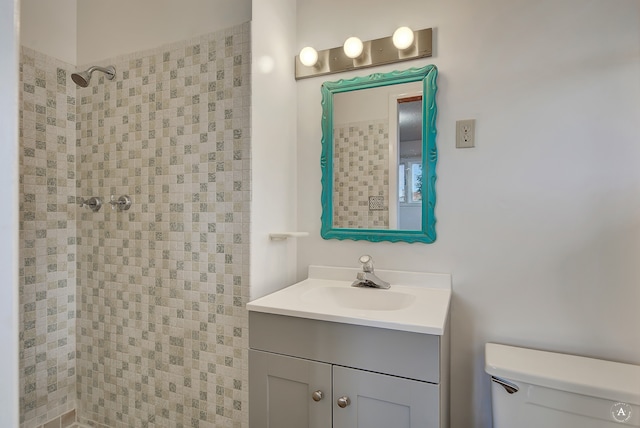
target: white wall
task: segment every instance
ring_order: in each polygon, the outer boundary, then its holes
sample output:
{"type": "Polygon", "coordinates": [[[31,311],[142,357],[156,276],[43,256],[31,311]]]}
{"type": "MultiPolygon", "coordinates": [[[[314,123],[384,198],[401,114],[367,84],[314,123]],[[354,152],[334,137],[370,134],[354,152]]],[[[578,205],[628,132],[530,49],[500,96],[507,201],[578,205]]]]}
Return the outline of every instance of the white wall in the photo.
{"type": "MultiPolygon", "coordinates": [[[[347,123],[377,120],[388,119],[392,113],[390,103],[396,103],[396,99],[401,97],[405,94],[417,94],[422,93],[422,82],[410,82],[400,85],[394,85],[355,91],[345,92],[341,92],[333,95],[333,107],[334,125],[341,125],[347,123]]],[[[397,110],[392,111],[397,113],[397,110]]]]}
{"type": "Polygon", "coordinates": [[[0,190],[0,199],[5,204],[0,213],[0,233],[3,238],[0,242],[0,272],[3,272],[3,279],[0,285],[0,342],[4,346],[0,355],[0,412],[4,426],[16,428],[19,424],[18,395],[18,377],[19,370],[18,357],[19,349],[18,342],[18,226],[18,131],[19,43],[18,39],[19,13],[17,0],[0,0],[0,76],[0,116],[0,190]]]}
{"type": "Polygon", "coordinates": [[[57,0],[53,1],[39,0],[21,0],[21,25],[20,30],[21,44],[29,48],[61,60],[70,64],[76,64],[77,38],[76,24],[77,16],[77,0],[57,0]]]}
{"type": "Polygon", "coordinates": [[[78,40],[77,65],[87,65],[102,59],[153,48],[166,44],[191,38],[250,21],[251,17],[251,0],[245,0],[124,0],[80,0],[78,4],[78,20],[77,24],[78,40]]]}
{"type": "Polygon", "coordinates": [[[298,279],[304,278],[308,264],[356,266],[359,254],[372,254],[378,268],[442,272],[453,274],[452,333],[452,428],[491,427],[489,383],[483,369],[483,346],[489,340],[640,364],[640,262],[640,146],[636,127],[640,120],[640,7],[638,0],[544,0],[540,1],[508,0],[401,0],[394,2],[323,0],[298,0],[298,44],[290,57],[307,44],[322,49],[339,46],[352,34],[367,40],[387,36],[399,25],[434,29],[434,58],[383,67],[298,81],[298,226],[313,233],[298,245],[298,279]],[[374,243],[320,239],[320,115],[320,85],[323,81],[430,64],[439,66],[438,91],[437,241],[433,244],[374,243]],[[455,150],[455,120],[476,118],[476,149],[455,150]]]}
{"type": "Polygon", "coordinates": [[[252,127],[252,194],[251,217],[251,299],[256,298],[295,282],[297,240],[273,241],[269,240],[269,232],[296,231],[296,194],[297,190],[296,169],[296,87],[294,78],[292,53],[295,49],[296,13],[295,0],[253,1],[252,40],[252,100],[251,105],[252,127]]]}
{"type": "Polygon", "coordinates": [[[234,26],[251,20],[251,0],[138,0],[134,1],[122,0],[57,0],[53,1],[39,0],[21,0],[21,44],[37,51],[54,57],[71,64],[84,65],[120,55],[153,48],[234,26]]]}

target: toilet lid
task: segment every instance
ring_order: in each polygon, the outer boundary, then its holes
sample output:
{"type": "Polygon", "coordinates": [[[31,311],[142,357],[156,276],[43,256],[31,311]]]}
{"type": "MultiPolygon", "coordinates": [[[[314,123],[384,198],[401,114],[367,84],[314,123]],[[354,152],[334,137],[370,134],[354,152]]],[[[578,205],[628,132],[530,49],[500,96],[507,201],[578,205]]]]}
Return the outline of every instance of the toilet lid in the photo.
{"type": "Polygon", "coordinates": [[[485,347],[485,371],[490,375],[510,380],[523,382],[535,385],[632,404],[640,405],[640,366],[565,354],[523,348],[491,343],[487,343],[485,347]]]}

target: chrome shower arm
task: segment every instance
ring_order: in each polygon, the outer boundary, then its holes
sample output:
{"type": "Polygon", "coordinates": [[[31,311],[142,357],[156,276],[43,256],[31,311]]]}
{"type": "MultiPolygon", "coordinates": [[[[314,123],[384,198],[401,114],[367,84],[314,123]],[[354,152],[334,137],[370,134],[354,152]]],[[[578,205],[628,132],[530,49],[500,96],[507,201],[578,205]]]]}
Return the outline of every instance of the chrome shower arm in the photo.
{"type": "Polygon", "coordinates": [[[100,71],[106,74],[107,79],[112,80],[115,76],[115,67],[111,66],[106,67],[96,66],[92,66],[86,71],[90,74],[92,74],[95,70],[100,71]]]}

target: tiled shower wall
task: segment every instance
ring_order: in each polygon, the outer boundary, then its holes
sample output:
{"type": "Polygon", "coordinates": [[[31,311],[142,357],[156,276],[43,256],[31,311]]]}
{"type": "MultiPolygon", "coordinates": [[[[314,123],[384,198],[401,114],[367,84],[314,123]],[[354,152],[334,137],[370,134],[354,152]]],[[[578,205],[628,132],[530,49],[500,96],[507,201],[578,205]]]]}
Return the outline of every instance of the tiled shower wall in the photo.
{"type": "MultiPolygon", "coordinates": [[[[69,283],[76,271],[70,262],[64,275],[71,303],[55,306],[72,320],[77,299],[77,326],[57,322],[56,327],[68,326],[70,332],[58,333],[56,346],[67,345],[73,366],[66,371],[76,379],[78,420],[96,426],[123,427],[248,427],[247,404],[247,317],[245,305],[249,295],[250,111],[249,24],[157,49],[111,59],[101,65],[115,64],[118,74],[112,82],[97,71],[88,88],[78,88],[69,117],[76,153],[67,159],[75,188],[63,193],[65,214],[54,225],[60,228],[65,220],[64,251],[46,242],[45,250],[64,253],[65,260],[77,261],[77,295],[69,283]],[[72,194],[82,197],[100,196],[106,204],[96,213],[69,203],[72,194]],[[134,203],[128,211],[120,212],[110,209],[109,196],[129,195],[134,203]]],[[[33,407],[54,414],[51,394],[40,397],[47,386],[35,385],[33,407]]],[[[36,210],[32,234],[50,240],[52,223],[41,224],[36,210]]],[[[48,180],[38,179],[41,169],[33,169],[38,192],[52,192],[48,180]]],[[[48,350],[43,363],[48,369],[54,366],[48,350]]],[[[59,164],[43,172],[62,174],[59,164]]],[[[66,70],[65,85],[74,92],[66,70]]],[[[23,256],[25,265],[36,261],[23,256]]],[[[31,276],[23,266],[25,281],[31,276]]],[[[30,408],[24,399],[23,414],[30,408]]],[[[23,304],[25,314],[32,305],[23,304]]],[[[58,180],[57,194],[63,194],[58,180]]]]}
{"type": "Polygon", "coordinates": [[[340,228],[362,228],[385,229],[389,228],[389,132],[387,119],[378,121],[357,122],[339,125],[334,130],[334,177],[333,226],[340,228]],[[369,197],[382,197],[383,205],[370,209],[369,197]]]}
{"type": "Polygon", "coordinates": [[[77,374],[79,417],[112,427],[154,426],[170,427],[247,427],[247,317],[245,305],[249,295],[250,113],[250,83],[249,24],[244,25],[155,50],[111,59],[101,65],[115,65],[118,77],[111,82],[101,76],[87,88],[77,91],[79,128],[78,175],[80,194],[85,197],[129,195],[134,202],[129,211],[113,211],[108,204],[98,213],[84,211],[79,219],[77,374]]]}
{"type": "Polygon", "coordinates": [[[21,51],[20,72],[20,280],[19,288],[20,313],[20,413],[22,426],[32,427],[75,408],[76,384],[75,336],[76,326],[76,212],[75,200],[76,148],[76,110],[75,87],[69,80],[69,65],[24,47],[21,51]]]}

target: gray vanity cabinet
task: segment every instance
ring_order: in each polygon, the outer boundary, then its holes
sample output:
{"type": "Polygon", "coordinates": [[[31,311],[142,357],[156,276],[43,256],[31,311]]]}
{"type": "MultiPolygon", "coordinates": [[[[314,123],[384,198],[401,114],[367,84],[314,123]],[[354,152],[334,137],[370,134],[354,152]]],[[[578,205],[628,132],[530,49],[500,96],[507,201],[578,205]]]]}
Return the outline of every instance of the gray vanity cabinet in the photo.
{"type": "Polygon", "coordinates": [[[446,336],[432,335],[254,312],[249,312],[249,402],[250,428],[442,428],[447,426],[448,368],[446,336]]]}
{"type": "Polygon", "coordinates": [[[250,423],[252,428],[324,428],[331,427],[331,365],[324,363],[259,351],[249,350],[250,370],[250,412],[251,419],[250,423]]]}
{"type": "Polygon", "coordinates": [[[334,393],[333,406],[333,428],[425,428],[438,426],[438,386],[433,384],[337,366],[333,367],[333,389],[334,393]],[[342,409],[338,403],[338,399],[349,396],[349,404],[342,409]]]}

